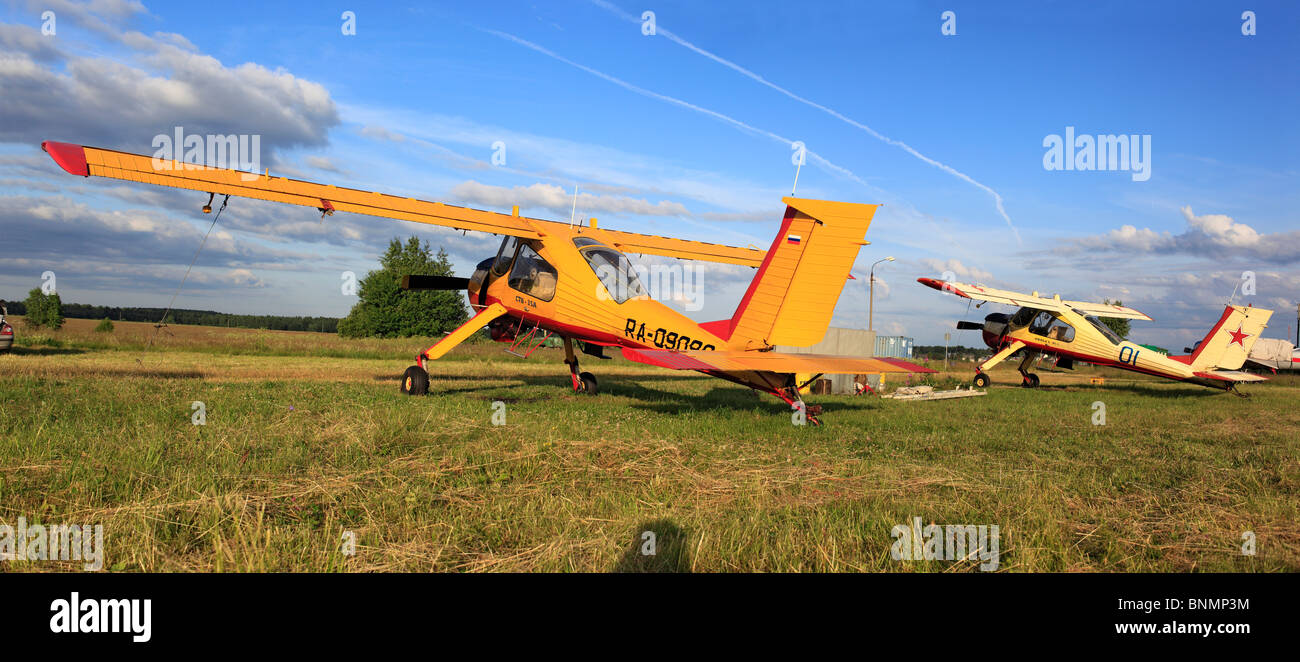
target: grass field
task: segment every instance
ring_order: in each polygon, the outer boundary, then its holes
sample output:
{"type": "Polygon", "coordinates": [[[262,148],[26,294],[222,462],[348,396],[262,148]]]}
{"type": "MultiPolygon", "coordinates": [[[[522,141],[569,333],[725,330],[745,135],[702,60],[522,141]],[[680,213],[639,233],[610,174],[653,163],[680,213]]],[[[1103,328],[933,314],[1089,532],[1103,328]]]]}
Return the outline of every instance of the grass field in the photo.
{"type": "MultiPolygon", "coordinates": [[[[933,402],[902,402],[870,397],[810,396],[825,407],[823,427],[794,427],[783,403],[719,380],[587,357],[582,366],[600,377],[600,396],[573,395],[559,349],[541,349],[528,362],[506,355],[496,344],[464,346],[432,366],[432,396],[412,399],[398,393],[398,376],[426,342],[418,340],[349,341],[321,334],[175,326],[145,352],[152,326],[120,322],[112,334],[93,334],[94,320],[70,320],[65,330],[46,334],[17,325],[19,347],[0,358],[0,523],[104,524],[106,569],[132,571],[978,571],[973,562],[904,562],[891,559],[891,528],[920,516],[926,523],[1000,526],[1001,571],[1297,571],[1300,564],[1300,381],[1288,377],[1248,388],[1252,399],[1093,368],[1080,374],[1047,373],[1036,392],[1015,387],[1012,367],[994,371],[995,385],[985,397],[933,402]],[[657,533],[657,555],[640,554],[643,530],[657,533]],[[1243,532],[1256,534],[1257,555],[1242,555],[1243,532]],[[206,424],[192,425],[194,401],[204,402],[206,424]],[[355,555],[341,552],[344,531],[356,536],[355,555]],[[505,403],[505,425],[493,425],[494,402],[505,403]],[[1095,402],[1105,403],[1106,425],[1093,425],[1095,402]],[[1085,384],[1091,375],[1107,376],[1104,388],[1085,384]]],[[[75,570],[79,563],[5,561],[0,570],[75,570]]],[[[965,382],[970,366],[959,366],[940,383],[965,382]]]]}

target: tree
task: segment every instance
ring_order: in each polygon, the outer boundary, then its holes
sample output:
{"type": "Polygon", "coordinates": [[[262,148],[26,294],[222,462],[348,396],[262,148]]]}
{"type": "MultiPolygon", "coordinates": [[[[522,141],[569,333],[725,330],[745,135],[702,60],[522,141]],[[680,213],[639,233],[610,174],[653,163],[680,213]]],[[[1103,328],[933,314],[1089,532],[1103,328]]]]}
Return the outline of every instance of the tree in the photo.
{"type": "Polygon", "coordinates": [[[95,327],[94,331],[100,333],[108,333],[114,331],[114,324],[108,317],[104,317],[102,321],[95,327]]]}
{"type": "Polygon", "coordinates": [[[418,238],[413,236],[404,243],[395,237],[380,260],[380,269],[370,272],[359,282],[358,293],[359,300],[347,317],[338,323],[338,334],[345,337],[386,337],[439,336],[463,324],[468,318],[461,293],[452,291],[402,291],[401,280],[404,275],[453,276],[452,267],[445,251],[440,247],[435,258],[427,241],[422,245],[418,238]]]}
{"type": "Polygon", "coordinates": [[[39,287],[30,291],[25,303],[25,319],[28,324],[36,328],[45,327],[56,331],[62,326],[64,321],[61,311],[62,304],[58,294],[45,294],[39,287]]]}
{"type": "MultiPolygon", "coordinates": [[[[1127,339],[1131,329],[1130,321],[1127,319],[1103,317],[1099,317],[1100,321],[1118,335],[1121,339],[1127,339]]],[[[1113,302],[1108,299],[1104,299],[1103,303],[1109,305],[1123,306],[1122,301],[1117,300],[1113,302]]]]}

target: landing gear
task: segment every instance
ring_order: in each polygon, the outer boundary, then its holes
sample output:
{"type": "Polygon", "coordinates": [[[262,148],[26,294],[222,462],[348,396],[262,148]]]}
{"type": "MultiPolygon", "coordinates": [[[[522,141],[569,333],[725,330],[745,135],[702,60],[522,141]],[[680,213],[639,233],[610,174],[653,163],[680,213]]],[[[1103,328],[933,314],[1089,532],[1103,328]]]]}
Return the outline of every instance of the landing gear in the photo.
{"type": "Polygon", "coordinates": [[[579,372],[579,365],[578,360],[573,350],[573,342],[567,335],[564,339],[565,355],[565,362],[570,368],[573,387],[575,393],[584,393],[595,396],[598,392],[597,381],[595,376],[588,372],[579,372]]]}
{"type": "Polygon", "coordinates": [[[1038,375],[1030,372],[1028,370],[1034,360],[1038,358],[1040,352],[1034,351],[1027,351],[1024,358],[1018,368],[1018,370],[1022,376],[1022,387],[1029,388],[1035,388],[1039,386],[1040,381],[1038,375]]]}
{"type": "Polygon", "coordinates": [[[427,372],[419,366],[414,365],[407,368],[403,376],[401,388],[402,393],[415,396],[428,394],[429,384],[429,377],[427,372]]]}
{"type": "MultiPolygon", "coordinates": [[[[810,423],[814,426],[821,426],[818,416],[822,414],[823,410],[822,405],[808,405],[804,403],[798,391],[797,387],[791,385],[781,388],[773,389],[772,392],[790,405],[792,410],[797,410],[802,408],[804,413],[806,422],[810,423]]],[[[793,380],[793,374],[789,377],[793,380]]]]}
{"type": "Polygon", "coordinates": [[[977,373],[972,382],[975,387],[983,388],[987,387],[990,383],[990,378],[986,374],[982,373],[977,373]]]}
{"type": "Polygon", "coordinates": [[[598,392],[597,381],[594,375],[589,372],[583,372],[577,375],[582,387],[581,390],[589,395],[596,395],[598,392]]]}

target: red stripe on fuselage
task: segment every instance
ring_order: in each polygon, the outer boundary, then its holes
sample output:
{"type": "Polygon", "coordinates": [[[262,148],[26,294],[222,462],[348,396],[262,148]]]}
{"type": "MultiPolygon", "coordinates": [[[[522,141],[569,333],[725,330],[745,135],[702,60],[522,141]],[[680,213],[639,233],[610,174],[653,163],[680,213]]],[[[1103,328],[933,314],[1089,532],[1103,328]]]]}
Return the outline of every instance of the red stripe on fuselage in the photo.
{"type": "Polygon", "coordinates": [[[796,211],[793,207],[788,206],[783,219],[782,224],[754,277],[731,319],[725,334],[717,334],[723,342],[730,340],[738,321],[742,316],[765,273],[778,248],[782,245],[782,239],[786,236],[796,211]]]}
{"type": "Polygon", "coordinates": [[[1231,315],[1233,310],[1229,305],[1225,310],[1219,321],[1215,325],[1196,348],[1191,357],[1188,363],[1189,365],[1194,364],[1201,353],[1231,315]]]}

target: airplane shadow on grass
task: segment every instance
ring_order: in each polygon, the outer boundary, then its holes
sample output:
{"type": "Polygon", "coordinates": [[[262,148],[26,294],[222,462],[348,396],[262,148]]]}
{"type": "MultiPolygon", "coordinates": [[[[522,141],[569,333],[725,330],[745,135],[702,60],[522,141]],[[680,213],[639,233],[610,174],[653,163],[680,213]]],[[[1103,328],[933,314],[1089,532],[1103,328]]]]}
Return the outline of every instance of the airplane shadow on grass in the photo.
{"type": "Polygon", "coordinates": [[[692,566],[688,536],[684,531],[669,519],[662,518],[644,522],[636,528],[632,542],[611,570],[612,572],[645,573],[691,573],[692,566]]]}
{"type": "Polygon", "coordinates": [[[1130,384],[1112,384],[1095,387],[1088,385],[1041,385],[1033,390],[1048,392],[1073,392],[1088,391],[1103,395],[1108,392],[1124,391],[1138,395],[1159,398],[1208,397],[1230,395],[1222,390],[1198,387],[1161,388],[1157,386],[1134,383],[1130,384]]]}
{"type": "MultiPolygon", "coordinates": [[[[741,386],[719,385],[700,395],[648,387],[643,383],[670,382],[715,378],[690,374],[676,375],[648,374],[644,375],[612,375],[600,380],[598,399],[603,396],[626,397],[636,401],[632,407],[660,413],[705,412],[722,409],[749,411],[760,409],[773,414],[790,414],[791,408],[774,397],[761,397],[758,392],[741,386]]],[[[467,375],[431,375],[434,384],[429,396],[450,395],[474,395],[526,386],[545,386],[557,388],[556,395],[572,395],[569,376],[563,373],[552,375],[520,375],[497,377],[483,377],[467,375]],[[437,389],[437,381],[491,381],[508,382],[503,384],[468,386],[463,388],[437,389]]],[[[863,402],[821,401],[812,395],[808,404],[822,404],[826,414],[837,411],[874,409],[880,406],[865,398],[863,402]]],[[[554,395],[531,395],[518,398],[494,397],[490,399],[511,402],[548,400],[554,395]]],[[[398,383],[402,379],[400,375],[378,375],[373,381],[398,383]]]]}

